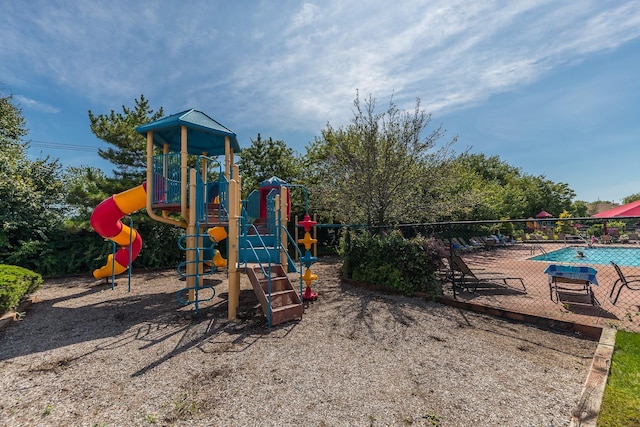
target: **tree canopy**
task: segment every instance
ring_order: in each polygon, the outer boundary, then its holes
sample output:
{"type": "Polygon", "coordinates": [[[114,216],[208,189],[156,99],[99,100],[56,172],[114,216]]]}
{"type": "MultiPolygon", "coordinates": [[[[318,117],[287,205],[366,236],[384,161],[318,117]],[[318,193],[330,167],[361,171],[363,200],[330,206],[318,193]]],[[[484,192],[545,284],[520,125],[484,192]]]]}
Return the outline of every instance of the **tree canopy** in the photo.
{"type": "Polygon", "coordinates": [[[640,200],[640,193],[634,193],[622,199],[622,203],[625,204],[631,203],[635,201],[640,200]]]}
{"type": "Polygon", "coordinates": [[[576,194],[564,183],[556,183],[543,176],[535,176],[524,173],[518,168],[511,166],[497,156],[487,156],[483,154],[472,154],[464,153],[456,158],[454,162],[458,164],[457,169],[466,180],[470,197],[473,203],[466,208],[458,211],[454,218],[462,220],[493,219],[511,219],[532,217],[542,210],[546,210],[555,216],[566,210],[571,210],[573,206],[571,201],[576,194]]]}
{"type": "Polygon", "coordinates": [[[242,181],[242,186],[243,196],[246,197],[251,191],[256,190],[263,181],[272,177],[276,176],[289,183],[294,183],[299,180],[301,173],[301,160],[292,149],[288,147],[283,140],[263,139],[259,133],[255,140],[251,139],[251,145],[240,152],[239,157],[238,165],[242,181]]]}
{"type": "Polygon", "coordinates": [[[139,99],[134,100],[136,106],[132,108],[122,105],[122,113],[117,113],[112,109],[109,114],[95,115],[90,109],[88,112],[91,131],[100,139],[111,145],[107,149],[99,149],[99,155],[114,164],[115,168],[113,172],[117,180],[124,181],[124,187],[127,188],[144,180],[146,168],[146,138],[135,131],[136,127],[163,117],[164,112],[161,106],[155,113],[147,100],[142,94],[139,99]]]}
{"type": "Polygon", "coordinates": [[[336,128],[328,124],[321,134],[308,148],[304,171],[309,171],[314,205],[323,215],[341,222],[375,225],[412,221],[419,217],[421,208],[426,205],[425,170],[430,164],[430,153],[444,133],[440,127],[426,132],[432,118],[420,108],[420,100],[416,99],[414,111],[401,111],[392,99],[384,112],[376,112],[376,100],[371,96],[362,102],[357,94],[354,103],[354,115],[349,125],[336,128]]]}
{"type": "Polygon", "coordinates": [[[21,139],[29,133],[22,112],[11,96],[0,97],[0,262],[22,265],[29,267],[37,260],[36,253],[45,245],[51,234],[63,220],[64,208],[61,200],[64,200],[61,167],[58,160],[52,160],[48,157],[32,160],[27,156],[28,143],[21,139]]]}
{"type": "Polygon", "coordinates": [[[147,99],[142,94],[139,99],[134,100],[134,107],[122,106],[122,113],[117,113],[112,109],[109,114],[94,114],[90,109],[88,113],[91,131],[100,139],[106,142],[109,146],[105,149],[99,149],[98,154],[103,158],[110,161],[114,166],[113,177],[107,176],[105,172],[91,166],[84,166],[68,168],[65,175],[66,203],[71,207],[74,218],[81,222],[86,222],[95,206],[107,197],[138,185],[146,179],[146,139],[134,130],[138,126],[163,117],[163,110],[162,106],[155,113],[151,108],[147,99]]]}

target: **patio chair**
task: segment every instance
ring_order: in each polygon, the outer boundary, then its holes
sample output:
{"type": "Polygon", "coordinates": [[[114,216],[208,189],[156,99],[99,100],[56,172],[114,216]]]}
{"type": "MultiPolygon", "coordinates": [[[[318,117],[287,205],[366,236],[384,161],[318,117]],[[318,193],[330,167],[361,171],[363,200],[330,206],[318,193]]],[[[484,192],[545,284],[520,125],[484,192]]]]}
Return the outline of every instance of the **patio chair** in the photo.
{"type": "Polygon", "coordinates": [[[452,255],[453,266],[451,266],[454,273],[458,273],[453,275],[454,286],[471,292],[475,292],[479,289],[500,289],[522,294],[526,294],[526,287],[522,278],[518,277],[511,277],[495,272],[482,272],[474,273],[460,255],[452,255]]]}
{"type": "Polygon", "coordinates": [[[475,237],[471,237],[469,240],[469,244],[473,247],[479,249],[477,250],[482,250],[486,249],[486,245],[484,240],[480,240],[480,239],[475,237]]]}
{"type": "Polygon", "coordinates": [[[616,263],[612,261],[611,263],[616,271],[619,277],[614,284],[611,290],[609,297],[610,301],[615,305],[618,299],[623,288],[626,287],[631,290],[640,290],[640,275],[631,275],[625,276],[622,271],[620,267],[616,263]],[[615,298],[613,300],[612,297],[616,289],[618,287],[615,298]]]}
{"type": "Polygon", "coordinates": [[[474,249],[470,246],[461,242],[458,238],[453,237],[452,239],[451,237],[452,248],[457,251],[470,251],[474,249]]]}
{"type": "Polygon", "coordinates": [[[473,251],[477,250],[484,249],[484,245],[481,245],[471,239],[467,244],[466,240],[460,237],[456,238],[459,242],[473,251]]]}
{"type": "Polygon", "coordinates": [[[477,242],[479,242],[484,245],[484,249],[488,249],[487,250],[496,248],[497,244],[496,240],[492,237],[487,236],[475,237],[474,235],[473,239],[477,242]]]}

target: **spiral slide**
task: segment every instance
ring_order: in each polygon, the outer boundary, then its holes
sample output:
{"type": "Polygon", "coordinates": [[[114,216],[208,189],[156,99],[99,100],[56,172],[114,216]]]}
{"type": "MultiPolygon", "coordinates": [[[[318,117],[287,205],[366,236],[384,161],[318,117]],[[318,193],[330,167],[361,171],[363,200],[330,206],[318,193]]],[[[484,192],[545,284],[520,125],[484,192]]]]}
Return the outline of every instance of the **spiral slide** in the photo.
{"type": "Polygon", "coordinates": [[[131,242],[131,262],[137,257],[142,247],[142,238],[137,231],[123,224],[120,219],[124,216],[146,207],[146,183],[143,184],[110,197],[99,204],[93,211],[90,222],[95,231],[100,235],[113,241],[120,247],[115,254],[115,264],[113,260],[114,256],[109,254],[106,265],[92,272],[95,279],[100,279],[125,272],[129,265],[129,246],[131,242]]]}
{"type": "Polygon", "coordinates": [[[213,265],[217,268],[223,268],[227,266],[227,260],[223,258],[219,251],[215,247],[219,242],[227,238],[227,233],[224,227],[214,227],[207,230],[210,239],[204,241],[205,250],[203,251],[205,262],[209,266],[213,265]]]}

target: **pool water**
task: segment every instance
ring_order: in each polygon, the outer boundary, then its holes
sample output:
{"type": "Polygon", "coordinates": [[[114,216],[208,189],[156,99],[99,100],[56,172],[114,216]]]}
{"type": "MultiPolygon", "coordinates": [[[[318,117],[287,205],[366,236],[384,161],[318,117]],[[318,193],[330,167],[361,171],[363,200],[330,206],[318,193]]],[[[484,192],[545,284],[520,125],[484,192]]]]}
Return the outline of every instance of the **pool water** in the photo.
{"type": "Polygon", "coordinates": [[[591,248],[587,247],[567,247],[533,257],[528,260],[553,262],[591,264],[610,265],[611,261],[622,266],[627,266],[640,267],[640,248],[612,247],[602,247],[600,246],[591,248]],[[578,250],[583,253],[584,257],[577,257],[578,250]]]}

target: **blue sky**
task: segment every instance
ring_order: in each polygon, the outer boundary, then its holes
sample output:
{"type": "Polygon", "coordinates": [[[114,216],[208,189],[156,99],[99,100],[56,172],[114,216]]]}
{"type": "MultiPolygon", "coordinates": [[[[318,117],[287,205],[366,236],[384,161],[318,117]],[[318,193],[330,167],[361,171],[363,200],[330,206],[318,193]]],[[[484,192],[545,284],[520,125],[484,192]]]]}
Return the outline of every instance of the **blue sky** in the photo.
{"type": "Polygon", "coordinates": [[[356,89],[363,96],[373,95],[384,108],[392,94],[398,107],[411,109],[418,97],[425,111],[432,114],[433,125],[447,129],[447,140],[458,135],[454,149],[496,155],[524,172],[569,184],[581,201],[619,200],[640,191],[638,172],[640,160],[640,1],[570,0],[477,1],[469,0],[348,1],[344,0],[293,1],[102,1],[3,0],[0,6],[0,92],[13,94],[21,107],[33,142],[30,155],[48,154],[61,160],[64,165],[94,165],[110,173],[111,165],[98,157],[97,148],[107,146],[89,131],[88,109],[99,115],[131,105],[143,93],[155,110],[162,106],[169,115],[192,107],[204,112],[237,133],[241,146],[248,146],[258,133],[282,140],[301,154],[328,123],[336,127],[350,122],[356,89]]]}

